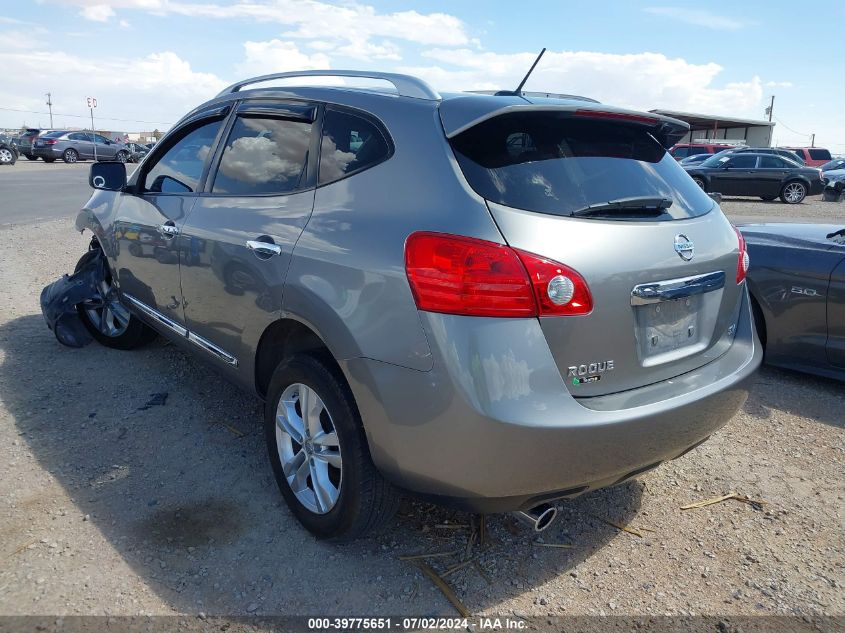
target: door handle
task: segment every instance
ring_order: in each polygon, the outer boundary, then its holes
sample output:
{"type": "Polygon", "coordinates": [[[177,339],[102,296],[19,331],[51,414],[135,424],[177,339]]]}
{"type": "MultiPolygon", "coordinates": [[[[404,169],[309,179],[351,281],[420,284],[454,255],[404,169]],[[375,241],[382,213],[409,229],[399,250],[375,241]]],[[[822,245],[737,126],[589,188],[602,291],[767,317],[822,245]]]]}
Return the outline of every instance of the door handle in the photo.
{"type": "Polygon", "coordinates": [[[246,242],[246,247],[257,255],[264,255],[269,256],[282,254],[282,247],[274,243],[254,240],[250,240],[246,242]]]}
{"type": "Polygon", "coordinates": [[[158,227],[158,231],[166,238],[170,238],[174,237],[179,234],[179,228],[171,224],[163,224],[158,227]]]}
{"type": "Polygon", "coordinates": [[[637,285],[633,289],[631,295],[631,305],[635,306],[644,305],[677,299],[702,294],[723,288],[725,284],[725,274],[722,270],[710,273],[695,276],[637,285]]]}

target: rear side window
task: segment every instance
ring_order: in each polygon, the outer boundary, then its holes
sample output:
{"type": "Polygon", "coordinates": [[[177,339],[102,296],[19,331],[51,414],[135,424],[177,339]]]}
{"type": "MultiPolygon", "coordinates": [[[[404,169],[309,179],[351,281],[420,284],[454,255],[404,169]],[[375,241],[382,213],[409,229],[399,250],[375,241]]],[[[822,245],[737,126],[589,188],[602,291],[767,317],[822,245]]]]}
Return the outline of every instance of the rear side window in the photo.
{"type": "Polygon", "coordinates": [[[787,166],[784,161],[780,157],[774,156],[761,156],[760,161],[759,168],[783,168],[787,166]]]}
{"type": "Polygon", "coordinates": [[[832,159],[831,155],[829,151],[825,149],[808,149],[811,159],[816,160],[828,160],[828,161],[832,159]]]}
{"type": "Polygon", "coordinates": [[[325,113],[321,143],[319,178],[319,185],[337,180],[353,172],[359,171],[378,164],[390,156],[390,146],[382,133],[374,123],[362,117],[347,112],[328,109],[325,113]]]}
{"type": "Polygon", "coordinates": [[[307,181],[307,165],[311,140],[312,124],[307,121],[278,118],[243,116],[237,119],[226,143],[212,189],[212,193],[235,195],[283,194],[303,188],[307,181]]]}
{"type": "Polygon", "coordinates": [[[733,168],[753,168],[756,166],[757,156],[750,154],[737,154],[730,159],[729,166],[733,168]]]}
{"type": "Polygon", "coordinates": [[[600,120],[574,119],[566,113],[519,113],[496,117],[473,127],[451,140],[461,168],[468,182],[479,195],[491,201],[515,208],[556,215],[570,215],[589,206],[626,198],[669,198],[673,203],[667,214],[676,219],[701,216],[713,208],[713,202],[694,182],[672,156],[647,132],[638,126],[600,120]]]}
{"type": "Polygon", "coordinates": [[[144,182],[144,191],[156,193],[190,193],[196,191],[206,163],[222,123],[219,119],[201,125],[184,135],[163,154],[156,157],[146,174],[144,182]]]}

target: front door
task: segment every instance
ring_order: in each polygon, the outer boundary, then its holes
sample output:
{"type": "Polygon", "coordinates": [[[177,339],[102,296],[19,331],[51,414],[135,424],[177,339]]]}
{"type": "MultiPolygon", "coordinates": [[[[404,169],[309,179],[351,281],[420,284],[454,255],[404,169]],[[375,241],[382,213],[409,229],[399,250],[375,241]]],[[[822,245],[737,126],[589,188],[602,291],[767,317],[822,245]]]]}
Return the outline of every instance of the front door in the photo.
{"type": "Polygon", "coordinates": [[[118,145],[103,136],[99,134],[93,134],[97,158],[99,160],[113,160],[116,156],[118,145]]]}
{"type": "Polygon", "coordinates": [[[133,193],[124,193],[115,219],[115,234],[117,242],[117,272],[121,296],[125,303],[135,311],[184,336],[184,317],[179,272],[180,259],[178,233],[194,205],[202,177],[222,126],[222,117],[192,123],[168,139],[167,144],[159,149],[132,186],[133,193]]]}
{"type": "Polygon", "coordinates": [[[208,352],[235,380],[251,387],[254,383],[254,355],[261,335],[268,325],[279,318],[285,277],[293,249],[312,211],[316,178],[317,140],[313,132],[318,108],[314,104],[256,100],[241,104],[218,151],[204,191],[183,227],[179,238],[182,257],[181,279],[189,337],[208,352]]]}
{"type": "Polygon", "coordinates": [[[827,322],[828,326],[827,353],[828,359],[831,364],[838,367],[845,368],[845,259],[838,264],[832,273],[827,298],[827,322]]]}

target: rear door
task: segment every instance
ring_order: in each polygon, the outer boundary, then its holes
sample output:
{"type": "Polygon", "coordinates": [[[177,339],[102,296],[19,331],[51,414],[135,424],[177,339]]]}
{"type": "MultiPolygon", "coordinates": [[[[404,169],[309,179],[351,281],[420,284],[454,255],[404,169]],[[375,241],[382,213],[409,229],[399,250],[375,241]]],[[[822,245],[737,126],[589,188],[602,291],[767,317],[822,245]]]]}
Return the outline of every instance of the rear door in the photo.
{"type": "Polygon", "coordinates": [[[780,157],[775,155],[761,155],[756,173],[759,180],[760,192],[758,195],[766,197],[774,197],[779,195],[782,181],[783,181],[789,169],[789,165],[780,157]]]}
{"type": "Polygon", "coordinates": [[[501,115],[475,125],[451,139],[458,162],[471,187],[483,197],[509,245],[559,262],[574,269],[586,280],[593,297],[593,312],[583,316],[541,317],[541,326],[568,387],[576,396],[591,396],[627,390],[674,377],[714,360],[731,346],[744,288],[736,283],[739,246],[737,235],[718,207],[636,119],[631,122],[545,112],[501,115]],[[588,207],[633,199],[645,200],[641,209],[630,203],[598,212],[585,211],[588,207]],[[529,137],[517,152],[509,149],[508,141],[517,134],[529,137]],[[668,209],[649,201],[664,199],[672,202],[668,209]]]}
{"type": "Polygon", "coordinates": [[[715,188],[715,190],[725,195],[756,196],[762,195],[757,170],[757,156],[753,154],[740,153],[731,156],[725,167],[717,175],[720,188],[715,188]]]}
{"type": "Polygon", "coordinates": [[[254,386],[254,356],[261,335],[269,324],[279,318],[284,282],[293,248],[312,211],[316,181],[318,138],[316,121],[319,108],[315,103],[256,100],[241,103],[228,127],[204,191],[182,229],[179,239],[182,258],[181,279],[189,337],[207,351],[235,379],[245,385],[254,386]]]}

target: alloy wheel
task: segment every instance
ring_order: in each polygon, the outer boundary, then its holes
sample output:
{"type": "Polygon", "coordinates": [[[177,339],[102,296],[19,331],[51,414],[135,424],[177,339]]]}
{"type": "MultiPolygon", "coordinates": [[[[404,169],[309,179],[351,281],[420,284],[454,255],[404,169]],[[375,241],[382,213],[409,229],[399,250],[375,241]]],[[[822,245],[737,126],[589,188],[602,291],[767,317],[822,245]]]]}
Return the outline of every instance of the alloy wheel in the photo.
{"type": "Polygon", "coordinates": [[[693,181],[703,190],[705,189],[705,185],[704,181],[700,178],[695,177],[697,178],[693,178],[693,181]]]}
{"type": "Polygon", "coordinates": [[[276,409],[276,444],[285,479],[299,502],[312,513],[326,514],[335,506],[338,500],[342,483],[342,460],[338,437],[331,416],[322,399],[315,390],[301,383],[296,383],[289,386],[283,391],[276,409]]]}
{"type": "Polygon", "coordinates": [[[65,162],[72,163],[77,162],[78,157],[77,153],[73,150],[69,150],[71,149],[65,151],[63,158],[65,162]]]}
{"type": "Polygon", "coordinates": [[[784,197],[788,203],[794,204],[800,202],[805,196],[805,187],[799,183],[789,183],[784,189],[784,197]]]}
{"type": "Polygon", "coordinates": [[[12,163],[13,156],[11,151],[7,149],[3,148],[4,149],[0,149],[0,164],[12,163]]]}
{"type": "Polygon", "coordinates": [[[98,287],[98,296],[82,304],[89,319],[99,332],[108,337],[115,338],[125,333],[130,321],[130,313],[119,301],[113,286],[106,280],[102,280],[98,287]]]}

